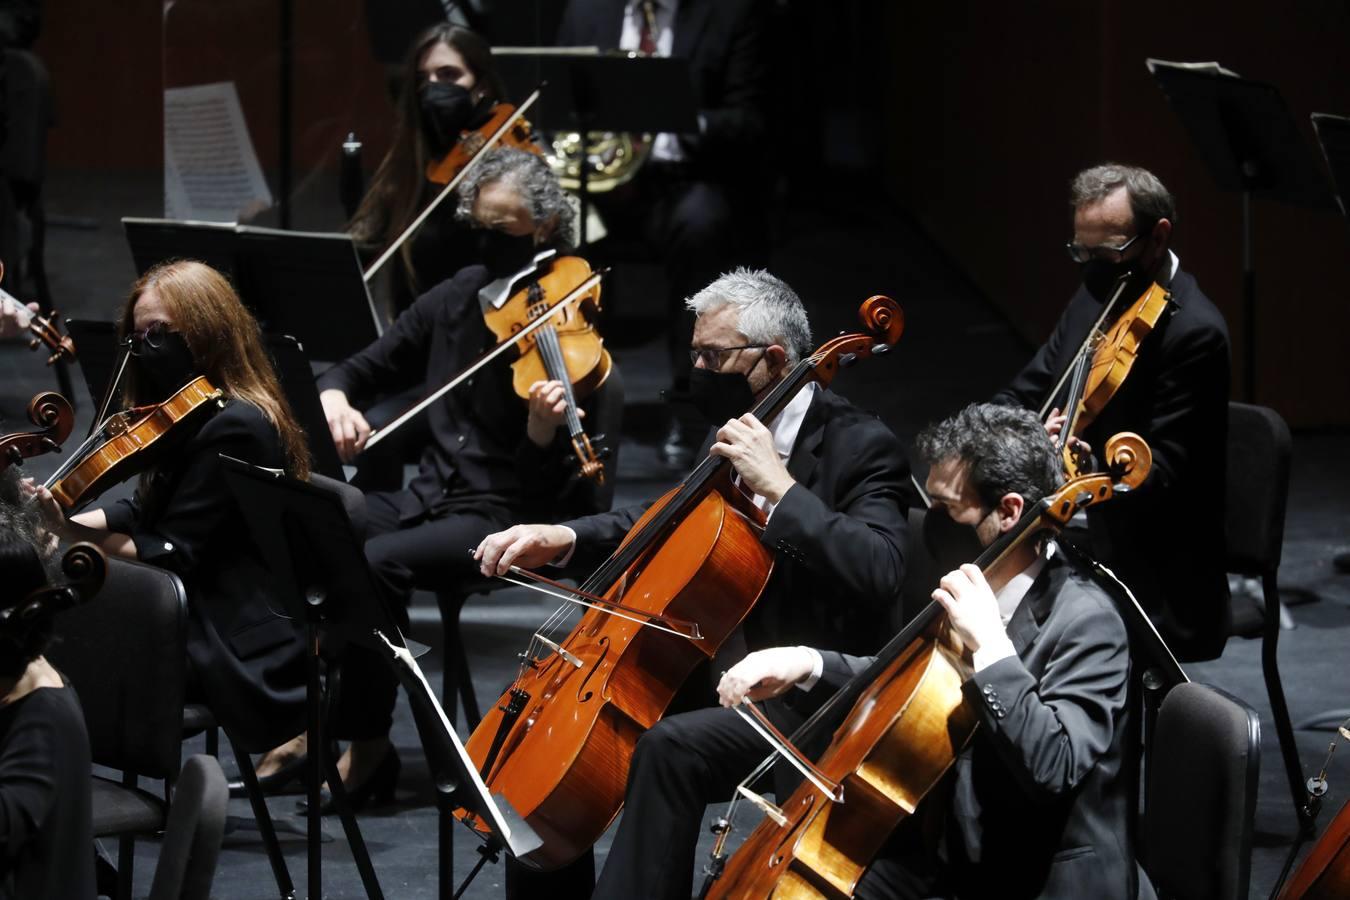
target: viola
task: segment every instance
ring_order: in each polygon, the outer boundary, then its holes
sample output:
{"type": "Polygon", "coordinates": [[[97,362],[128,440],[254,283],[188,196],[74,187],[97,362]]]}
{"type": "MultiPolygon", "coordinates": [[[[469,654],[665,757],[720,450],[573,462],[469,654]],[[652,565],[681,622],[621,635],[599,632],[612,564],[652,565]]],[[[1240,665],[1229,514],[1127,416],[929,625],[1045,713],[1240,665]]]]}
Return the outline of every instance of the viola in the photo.
{"type": "Polygon", "coordinates": [[[179,426],[223,405],[223,392],[213,386],[205,377],[198,376],[161,403],[132,408],[109,416],[52,476],[45,485],[63,508],[72,511],[89,503],[108,489],[154,464],[171,444],[170,434],[179,426]]]}
{"type": "MultiPolygon", "coordinates": [[[[788,740],[781,737],[755,707],[750,723],[770,735],[783,753],[809,776],[780,808],[748,792],[746,786],[768,771],[772,756],[741,784],[741,793],[770,813],[728,860],[723,855],[737,801],[719,825],[706,898],[781,897],[848,898],[896,825],[913,811],[947,771],[976,730],[977,718],[965,703],[961,688],[970,671],[967,653],[953,642],[942,607],[934,601],[902,630],[864,671],[845,685],[788,740]],[[814,768],[797,748],[818,736],[852,705],[814,768]]],[[[1142,483],[1152,462],[1148,445],[1135,434],[1114,435],[1105,447],[1112,471],[1073,478],[1026,513],[1017,525],[983,552],[975,564],[993,578],[1012,576],[1006,569],[1016,549],[1067,524],[1077,512],[1142,483]]]]}
{"type": "Polygon", "coordinates": [[[541,94],[537,88],[518,108],[498,102],[487,121],[477,129],[461,133],[461,137],[446,155],[440,159],[429,162],[425,174],[428,180],[445,185],[443,189],[381,254],[364,273],[364,281],[369,282],[411,235],[416,232],[437,207],[457,188],[469,169],[500,143],[542,155],[542,150],[534,143],[532,128],[523,115],[541,94]]]}
{"type": "Polygon", "coordinates": [[[28,406],[27,413],[29,418],[39,430],[31,432],[18,432],[0,437],[0,472],[11,465],[21,464],[24,459],[51,452],[61,452],[61,446],[70,435],[74,424],[74,412],[70,404],[61,394],[54,392],[44,392],[33,397],[28,406]]]}
{"type": "MultiPolygon", "coordinates": [[[[567,864],[592,845],[621,809],[631,756],[642,732],[657,722],[684,680],[697,664],[711,658],[754,606],[771,574],[774,556],[759,538],[766,518],[732,482],[732,467],[725,458],[710,455],[678,486],[656,501],[631,529],[616,552],[574,592],[591,606],[565,637],[560,632],[561,612],[532,639],[517,677],[465,744],[489,791],[502,794],[544,842],[521,861],[544,870],[567,864]]],[[[888,351],[903,333],[903,313],[892,299],[876,296],[861,305],[862,332],[838,336],[795,365],[751,410],[761,422],[770,422],[807,383],[829,384],[841,366],[888,351]]],[[[456,815],[483,833],[491,826],[462,809],[456,815]]]]}
{"type": "MultiPolygon", "coordinates": [[[[607,380],[613,362],[594,323],[599,310],[600,286],[597,282],[592,289],[576,297],[555,320],[515,343],[521,356],[512,363],[513,389],[519,397],[528,401],[531,385],[541,381],[558,381],[564,386],[567,430],[583,476],[604,484],[604,466],[582,426],[576,402],[588,396],[607,380]]],[[[484,302],[484,321],[499,341],[507,341],[548,310],[554,300],[569,293],[593,274],[586,260],[575,256],[556,257],[554,250],[537,256],[533,267],[515,277],[499,296],[484,302]]]]}
{"type": "MultiPolygon", "coordinates": [[[[30,350],[44,345],[52,352],[47,361],[49,366],[59,361],[73,362],[76,358],[74,341],[67,335],[63,335],[53,320],[59,320],[59,314],[53,311],[50,319],[38,315],[2,288],[0,288],[0,305],[12,305],[18,312],[20,317],[26,323],[22,326],[31,334],[30,350]]],[[[3,280],[4,266],[0,261],[0,280],[3,280]]]]}

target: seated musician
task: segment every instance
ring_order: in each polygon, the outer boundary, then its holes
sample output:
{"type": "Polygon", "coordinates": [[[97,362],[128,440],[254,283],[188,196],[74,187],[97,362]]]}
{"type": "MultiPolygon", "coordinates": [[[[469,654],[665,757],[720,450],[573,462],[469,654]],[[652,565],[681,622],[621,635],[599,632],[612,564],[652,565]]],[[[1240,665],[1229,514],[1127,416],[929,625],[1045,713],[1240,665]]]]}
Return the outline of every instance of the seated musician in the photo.
{"type": "Polygon", "coordinates": [[[303,727],[305,691],[304,648],[301,632],[278,611],[285,608],[224,476],[221,454],[307,478],[310,462],[305,436],[294,418],[263,345],[259,327],[222,274],[197,261],[173,261],[154,266],[135,283],[120,316],[119,331],[132,357],[123,379],[123,399],[128,407],[163,402],[199,374],[224,393],[224,406],[200,419],[186,420],[165,435],[173,448],[142,472],[136,497],[69,517],[45,488],[37,488],[51,529],[68,541],[88,540],[113,554],[169,569],[182,579],[188,598],[188,697],[205,702],[235,739],[259,749],[272,746],[303,727]]]}
{"type": "MultiPolygon", "coordinates": [[[[853,895],[860,898],[962,897],[1135,898],[1138,882],[1128,826],[1130,779],[1122,775],[1129,663],[1126,628],[1108,594],[1051,541],[1022,544],[1000,580],[969,563],[945,575],[932,597],[946,609],[952,630],[973,657],[973,671],[962,690],[980,725],[944,780],[898,828],[853,895]]],[[[986,548],[1061,482],[1061,463],[1035,414],[987,403],[971,406],[920,434],[917,451],[932,467],[926,483],[934,516],[945,516],[971,530],[986,548]]],[[[833,691],[867,666],[869,659],[801,646],[776,648],[751,654],[723,676],[718,693],[725,707],[781,694],[795,685],[811,694],[833,691]]],[[[674,797],[699,767],[719,767],[713,743],[666,747],[648,775],[674,797]]],[[[645,807],[627,806],[646,829],[660,834],[674,816],[698,818],[699,809],[669,803],[656,793],[645,807]]],[[[625,893],[610,890],[609,866],[631,867],[628,857],[611,857],[596,896],[617,897],[625,893]]],[[[657,884],[626,896],[689,896],[657,884]]],[[[655,870],[687,875],[687,856],[655,870]]],[[[720,785],[728,798],[737,779],[725,776],[720,785]]]]}
{"type": "MultiPolygon", "coordinates": [[[[92,900],[96,896],[91,811],[90,747],[83,712],[73,689],[42,655],[52,636],[52,616],[41,614],[31,619],[15,617],[0,626],[0,898],[12,900],[92,900]]],[[[8,611],[49,584],[41,555],[35,542],[42,530],[18,503],[0,499],[0,610],[8,611]]]]}
{"type": "MultiPolygon", "coordinates": [[[[691,389],[701,412],[718,431],[709,452],[729,459],[743,488],[770,517],[760,540],[776,554],[772,576],[740,632],[727,641],[713,667],[720,670],[747,649],[808,640],[851,652],[868,652],[879,645],[876,622],[885,621],[897,600],[903,572],[906,520],[903,499],[909,469],[899,442],[885,425],[836,394],[811,383],[767,426],[745,411],[771,390],[799,359],[811,352],[809,324],[800,299],[784,282],[764,271],[739,270],[722,276],[687,301],[695,315],[691,389]]],[[[612,553],[646,507],[641,505],[558,525],[522,524],[486,537],[476,551],[484,574],[504,573],[511,564],[535,568],[570,555],[572,566],[589,568],[612,553]]],[[[648,852],[685,863],[692,857],[698,829],[697,811],[692,820],[650,831],[643,814],[625,815],[611,854],[632,860],[640,870],[648,852]]],[[[664,790],[646,778],[646,760],[670,745],[698,741],[712,724],[724,721],[720,710],[704,708],[665,719],[639,740],[630,778],[629,800],[644,804],[646,792],[664,790]]],[[[589,854],[566,874],[534,875],[509,864],[508,891],[516,896],[588,896],[593,884],[589,854]]],[[[726,737],[719,728],[717,751],[735,783],[763,754],[755,733],[734,723],[726,737]]],[[[725,794],[720,774],[707,783],[685,785],[684,801],[695,810],[725,794]]],[[[686,708],[710,703],[711,674],[695,672],[687,684],[692,696],[675,700],[686,708]]],[[[688,871],[671,871],[671,895],[689,896],[688,871]]],[[[625,880],[614,896],[644,896],[634,880],[625,880]]],[[[624,864],[628,879],[639,877],[624,864]]]]}
{"type": "MultiPolygon", "coordinates": [[[[506,93],[486,41],[471,30],[444,22],[428,27],[413,41],[402,68],[393,140],[348,228],[369,263],[382,253],[445,187],[426,179],[427,162],[443,158],[458,142],[463,131],[480,126],[506,93]]],[[[475,261],[476,245],[471,229],[456,213],[456,198],[451,196],[437,208],[387,265],[392,275],[392,297],[395,313],[406,309],[416,297],[475,261]]]]}
{"type": "MultiPolygon", "coordinates": [[[[691,333],[682,302],[722,272],[740,264],[753,264],[766,257],[768,184],[772,163],[763,151],[768,128],[769,69],[765,56],[765,33],[771,13],[754,0],[568,0],[556,37],[558,46],[590,46],[688,60],[692,92],[698,112],[697,133],[656,135],[648,159],[628,184],[590,198],[611,236],[627,241],[636,237],[663,262],[665,271],[668,351],[676,387],[681,389],[690,369],[685,353],[691,333]]],[[[674,469],[689,467],[702,436],[701,423],[680,418],[671,422],[659,454],[674,469]]],[[[609,253],[611,240],[597,242],[596,254],[609,253]]]]}
{"type": "MultiPolygon", "coordinates": [[[[1153,465],[1145,484],[1126,498],[1087,511],[1094,554],[1130,586],[1178,657],[1196,660],[1218,657],[1227,638],[1229,599],[1225,573],[1224,506],[1230,343],[1224,319],[1171,249],[1175,211],[1173,197],[1153,174],[1136,167],[1108,164],[1081,171],[1072,184],[1074,236],[1069,255],[1082,266],[1083,279],[1048,339],[1023,370],[992,400],[1037,410],[1045,402],[1062,407],[1066,390],[1048,397],[1108,301],[1119,275],[1131,276],[1113,315],[1101,324],[1103,331],[1154,282],[1171,292],[1171,303],[1156,327],[1143,340],[1138,357],[1118,391],[1081,435],[1088,447],[1101,447],[1106,437],[1125,430],[1139,433],[1153,449],[1153,465]]],[[[1051,434],[1057,434],[1064,419],[1056,408],[1047,423],[1051,434]]]]}
{"type": "MultiPolygon", "coordinates": [[[[560,382],[534,383],[528,404],[513,394],[509,352],[425,410],[432,441],[423,451],[417,473],[405,490],[367,493],[367,558],[393,614],[405,618],[413,589],[450,589],[476,573],[468,552],[486,532],[502,528],[521,516],[583,515],[607,508],[612,487],[575,477],[575,465],[562,423],[566,405],[560,382]]],[[[320,377],[321,400],[340,456],[349,462],[362,450],[372,430],[359,410],[377,394],[425,383],[429,391],[449,382],[496,342],[482,318],[479,291],[500,277],[514,275],[542,247],[566,248],[571,242],[571,210],[549,167],[539,156],[518,150],[497,148],[471,170],[461,186],[460,213],[493,234],[493,252],[422,295],[377,341],[320,377]]],[[[400,764],[388,737],[397,693],[395,675],[374,653],[353,646],[343,653],[343,686],[334,724],[335,736],[352,742],[338,764],[355,807],[391,799],[400,764]]],[[[297,774],[305,742],[300,738],[260,762],[260,776],[283,770],[297,774]]],[[[614,372],[580,409],[587,426],[613,414],[605,405],[618,376],[614,372]]]]}

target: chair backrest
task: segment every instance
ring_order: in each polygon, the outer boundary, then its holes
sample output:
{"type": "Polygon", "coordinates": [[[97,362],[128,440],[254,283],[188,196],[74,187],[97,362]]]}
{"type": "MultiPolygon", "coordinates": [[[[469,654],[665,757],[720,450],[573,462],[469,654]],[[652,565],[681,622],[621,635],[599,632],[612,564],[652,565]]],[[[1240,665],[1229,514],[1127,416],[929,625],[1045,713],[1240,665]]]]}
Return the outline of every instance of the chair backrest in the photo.
{"type": "Polygon", "coordinates": [[[229,794],[226,779],[218,761],[207,755],[194,755],[188,759],[176,784],[158,862],[148,900],[208,900],[224,834],[229,794]]]}
{"type": "Polygon", "coordinates": [[[1243,702],[1209,685],[1188,683],[1175,686],[1165,697],[1157,718],[1145,812],[1146,870],[1161,895],[1187,900],[1244,900],[1248,895],[1253,824],[1259,776],[1260,725],[1256,713],[1243,702]]]}
{"type": "Polygon", "coordinates": [[[186,595],[179,577],[165,570],[122,559],[110,558],[104,586],[93,600],[60,614],[55,623],[56,640],[46,655],[74,686],[85,714],[94,763],[152,778],[173,780],[180,768],[186,668],[186,595]]]}
{"type": "Polygon", "coordinates": [[[1270,408],[1230,402],[1228,418],[1225,530],[1227,543],[1227,570],[1238,574],[1255,575],[1276,571],[1280,562],[1287,502],[1291,454],[1291,440],[1288,427],[1281,417],[1270,408]]]}
{"type": "Polygon", "coordinates": [[[365,497],[361,490],[350,484],[316,473],[311,473],[309,481],[311,485],[322,488],[337,495],[341,499],[354,533],[359,540],[364,540],[367,532],[367,518],[365,497]]]}

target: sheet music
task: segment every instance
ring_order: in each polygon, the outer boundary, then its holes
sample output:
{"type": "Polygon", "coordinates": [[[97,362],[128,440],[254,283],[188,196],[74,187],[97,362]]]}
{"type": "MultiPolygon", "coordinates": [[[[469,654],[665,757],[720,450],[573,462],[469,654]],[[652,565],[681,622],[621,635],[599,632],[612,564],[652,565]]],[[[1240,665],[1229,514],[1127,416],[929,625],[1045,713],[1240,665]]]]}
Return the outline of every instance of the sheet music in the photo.
{"type": "Polygon", "coordinates": [[[1186,62],[1170,61],[1153,58],[1146,58],[1146,65],[1150,73],[1155,73],[1158,68],[1169,68],[1235,78],[1240,77],[1236,72],[1226,68],[1216,61],[1200,62],[1186,62]]]}
{"type": "Polygon", "coordinates": [[[165,89],[164,98],[165,218],[228,222],[237,222],[271,206],[273,201],[250,138],[234,82],[217,83],[165,89]]]}

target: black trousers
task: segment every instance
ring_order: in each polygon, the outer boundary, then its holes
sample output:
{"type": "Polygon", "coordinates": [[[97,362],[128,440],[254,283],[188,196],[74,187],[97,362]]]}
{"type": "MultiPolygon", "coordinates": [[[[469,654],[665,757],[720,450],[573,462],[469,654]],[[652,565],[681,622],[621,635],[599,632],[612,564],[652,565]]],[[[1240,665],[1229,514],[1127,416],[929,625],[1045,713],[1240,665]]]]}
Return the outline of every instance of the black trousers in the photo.
{"type": "MultiPolygon", "coordinates": [[[[400,502],[406,495],[405,491],[368,493],[366,557],[388,608],[405,631],[408,626],[408,605],[413,589],[437,590],[452,587],[459,581],[476,577],[477,567],[468,552],[486,535],[511,525],[511,512],[503,505],[478,502],[452,508],[446,515],[406,525],[400,521],[400,502]]],[[[377,738],[388,734],[397,697],[397,680],[389,666],[372,651],[350,644],[341,651],[341,685],[331,727],[334,738],[356,740],[377,738]]]]}

